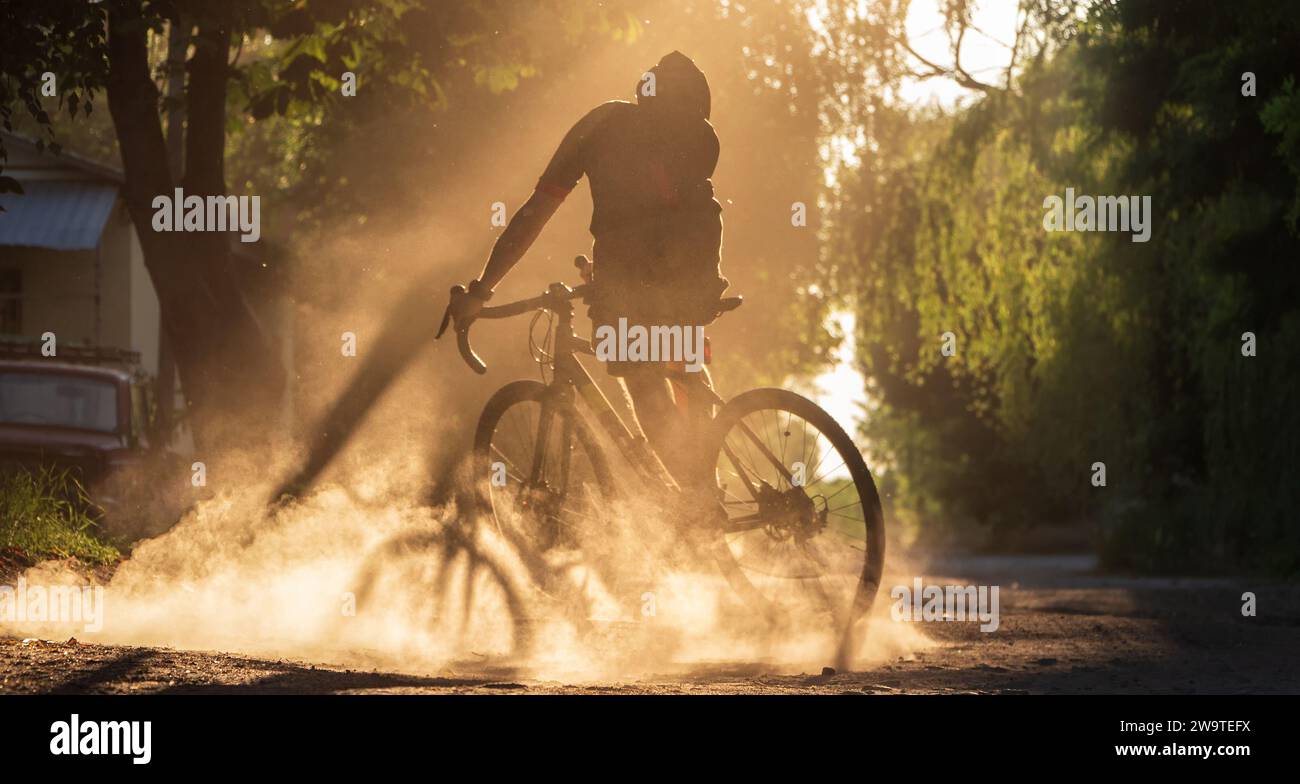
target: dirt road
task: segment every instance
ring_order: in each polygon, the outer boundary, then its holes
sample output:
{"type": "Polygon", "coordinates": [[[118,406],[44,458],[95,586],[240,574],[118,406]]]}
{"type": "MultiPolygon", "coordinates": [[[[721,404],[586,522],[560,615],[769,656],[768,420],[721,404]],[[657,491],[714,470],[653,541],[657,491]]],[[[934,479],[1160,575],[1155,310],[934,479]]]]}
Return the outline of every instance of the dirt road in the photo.
{"type": "Polygon", "coordinates": [[[926,568],[927,582],[1000,585],[1000,629],[981,634],[977,623],[924,623],[923,632],[937,643],[933,647],[859,672],[789,674],[763,664],[694,665],[688,669],[632,679],[588,683],[539,681],[509,669],[456,668],[434,675],[352,671],[287,660],[267,660],[223,653],[0,638],[0,693],[565,693],[640,694],[681,693],[814,693],[839,694],[950,693],[1300,693],[1300,669],[1294,665],[1300,646],[1300,586],[1253,580],[1187,580],[1096,576],[1087,557],[1015,557],[933,561],[926,568]],[[1248,590],[1257,596],[1257,616],[1242,616],[1242,594],[1248,590]]]}

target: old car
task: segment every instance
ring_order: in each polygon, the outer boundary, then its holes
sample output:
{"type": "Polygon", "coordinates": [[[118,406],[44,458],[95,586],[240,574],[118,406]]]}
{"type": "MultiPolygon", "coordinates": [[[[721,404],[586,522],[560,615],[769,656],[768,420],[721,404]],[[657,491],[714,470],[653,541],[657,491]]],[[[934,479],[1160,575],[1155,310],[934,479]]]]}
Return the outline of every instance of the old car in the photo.
{"type": "Polygon", "coordinates": [[[148,399],[145,388],[127,370],[90,364],[103,357],[103,353],[78,352],[70,362],[62,358],[13,358],[16,352],[0,347],[0,470],[67,469],[87,491],[94,513],[119,533],[145,533],[139,529],[156,513],[147,484],[156,482],[162,464],[174,470],[175,457],[149,445],[146,430],[148,399]]]}

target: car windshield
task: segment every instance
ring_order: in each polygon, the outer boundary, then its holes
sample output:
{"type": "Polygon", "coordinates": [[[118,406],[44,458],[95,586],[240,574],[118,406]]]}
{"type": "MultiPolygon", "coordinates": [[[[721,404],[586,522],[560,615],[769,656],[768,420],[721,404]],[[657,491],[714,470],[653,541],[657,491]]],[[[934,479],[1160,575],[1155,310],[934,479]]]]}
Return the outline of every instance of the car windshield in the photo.
{"type": "Polygon", "coordinates": [[[80,376],[49,373],[26,373],[0,372],[0,424],[11,424],[64,427],[111,433],[118,431],[118,405],[116,385],[112,382],[80,376]]]}

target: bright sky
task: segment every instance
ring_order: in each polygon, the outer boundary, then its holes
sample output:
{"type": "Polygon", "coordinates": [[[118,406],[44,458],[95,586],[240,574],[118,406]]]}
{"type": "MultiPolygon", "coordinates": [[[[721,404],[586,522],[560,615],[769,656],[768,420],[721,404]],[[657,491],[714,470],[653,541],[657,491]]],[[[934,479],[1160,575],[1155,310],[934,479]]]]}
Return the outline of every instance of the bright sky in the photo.
{"type": "Polygon", "coordinates": [[[837,311],[830,317],[839,324],[846,337],[835,353],[837,361],[834,366],[814,379],[813,383],[817,402],[852,435],[855,427],[862,415],[861,406],[866,400],[863,378],[853,367],[854,332],[856,324],[854,313],[847,311],[837,311]]]}
{"type": "MultiPolygon", "coordinates": [[[[1015,36],[1018,0],[984,0],[976,6],[972,19],[974,30],[968,30],[962,46],[962,66],[972,76],[983,81],[998,81],[1009,60],[1010,48],[1015,36]]],[[[952,61],[938,0],[913,0],[909,9],[907,28],[911,46],[927,60],[947,67],[952,61]]],[[[902,97],[913,103],[928,103],[935,99],[946,108],[970,93],[951,80],[936,77],[922,81],[915,81],[903,88],[902,97]]]]}

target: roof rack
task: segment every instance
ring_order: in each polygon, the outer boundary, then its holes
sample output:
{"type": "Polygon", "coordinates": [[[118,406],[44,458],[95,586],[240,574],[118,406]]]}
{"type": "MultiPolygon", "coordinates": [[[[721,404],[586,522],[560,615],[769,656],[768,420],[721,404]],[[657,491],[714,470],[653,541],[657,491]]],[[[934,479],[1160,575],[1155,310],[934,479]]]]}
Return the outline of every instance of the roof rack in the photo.
{"type": "Polygon", "coordinates": [[[113,364],[129,367],[139,366],[140,360],[140,352],[112,347],[81,345],[58,345],[56,357],[46,357],[41,353],[42,343],[33,339],[11,338],[0,338],[0,359],[50,359],[69,363],[98,365],[113,364]]]}

